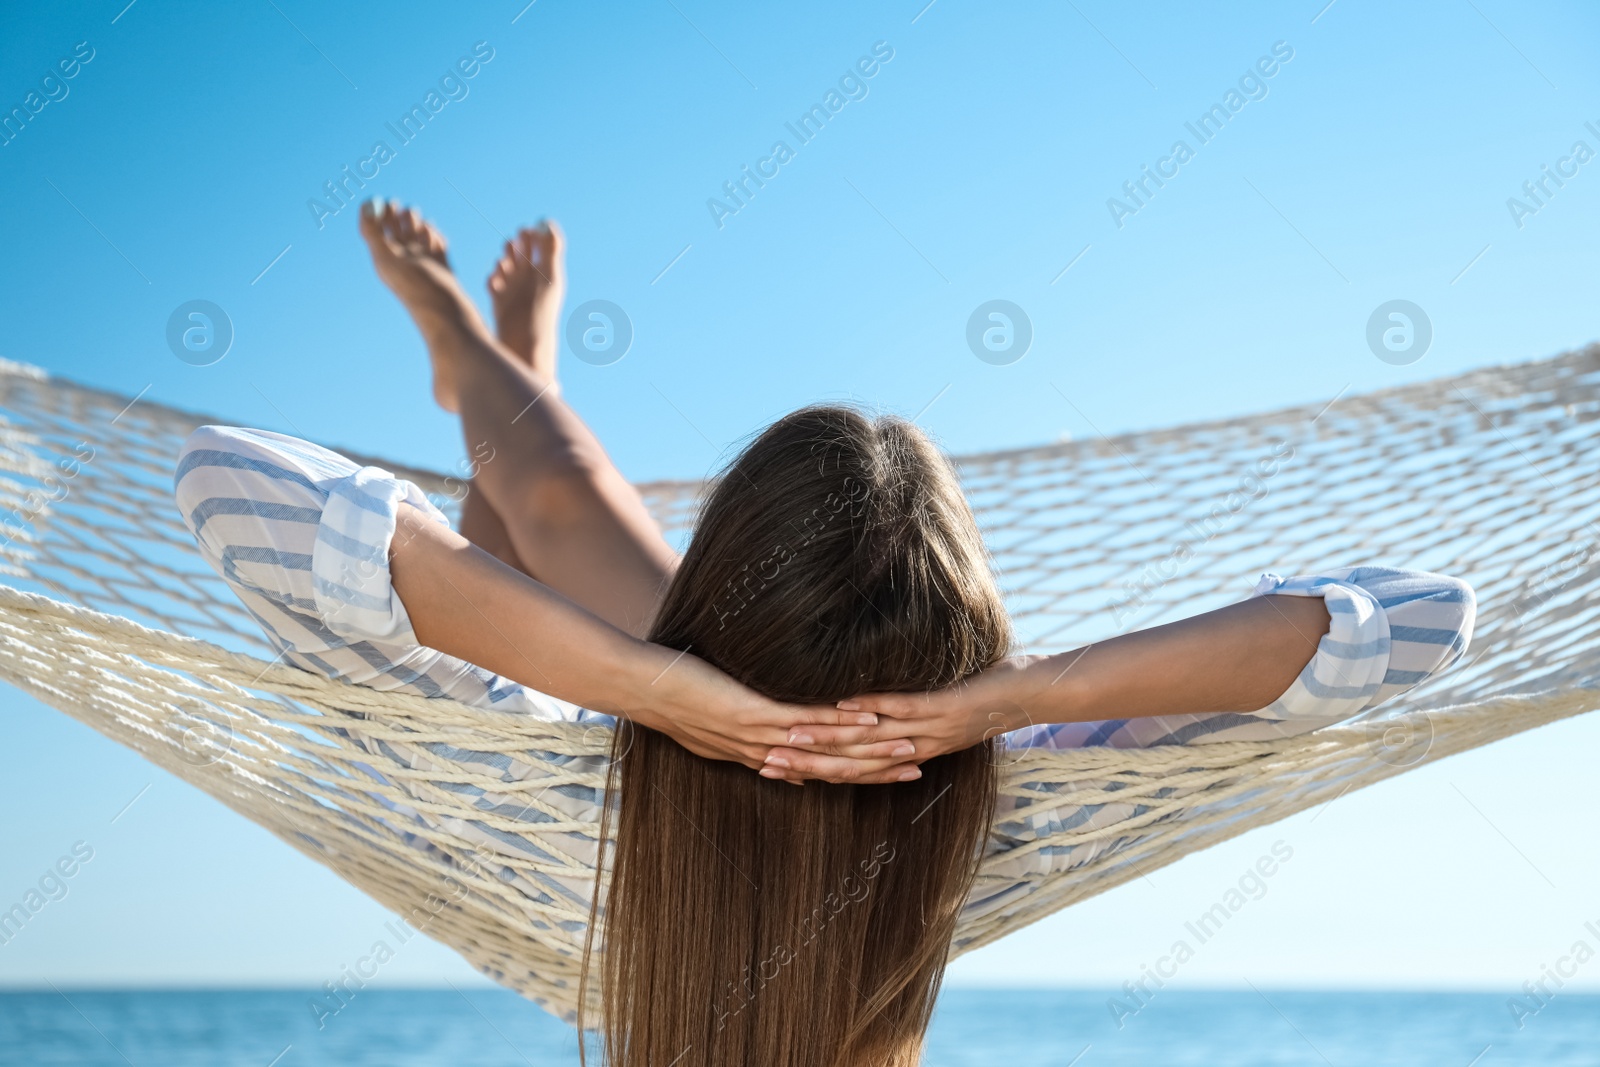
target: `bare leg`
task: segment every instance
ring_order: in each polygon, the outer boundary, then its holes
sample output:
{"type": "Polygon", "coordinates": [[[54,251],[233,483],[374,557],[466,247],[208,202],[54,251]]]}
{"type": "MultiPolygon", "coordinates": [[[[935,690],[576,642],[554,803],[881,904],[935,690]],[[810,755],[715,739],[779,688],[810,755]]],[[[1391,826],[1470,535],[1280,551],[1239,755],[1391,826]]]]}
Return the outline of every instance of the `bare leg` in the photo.
{"type": "MultiPolygon", "coordinates": [[[[559,347],[559,312],[565,288],[563,263],[564,239],[559,228],[545,220],[538,227],[521,229],[514,240],[507,241],[487,283],[495,315],[495,332],[503,347],[546,380],[551,395],[560,389],[555,374],[559,347]]],[[[504,523],[474,479],[463,502],[458,532],[487,552],[537,578],[518,554],[504,523]]]]}
{"type": "MultiPolygon", "coordinates": [[[[677,559],[634,489],[616,469],[595,436],[552,387],[554,335],[547,331],[532,349],[552,354],[547,371],[519,357],[492,335],[448,268],[443,239],[413,211],[396,211],[391,204],[378,213],[364,206],[361,225],[379,275],[407,307],[424,337],[433,364],[435,400],[461,417],[469,455],[479,464],[472,492],[502,521],[505,539],[527,573],[632,634],[646,632],[677,559]]],[[[480,509],[472,518],[492,544],[488,516],[480,509]]]]}
{"type": "Polygon", "coordinates": [[[494,510],[475,481],[468,483],[467,493],[462,502],[457,531],[466,539],[502,561],[532,577],[536,577],[518,554],[503,521],[494,510]]]}

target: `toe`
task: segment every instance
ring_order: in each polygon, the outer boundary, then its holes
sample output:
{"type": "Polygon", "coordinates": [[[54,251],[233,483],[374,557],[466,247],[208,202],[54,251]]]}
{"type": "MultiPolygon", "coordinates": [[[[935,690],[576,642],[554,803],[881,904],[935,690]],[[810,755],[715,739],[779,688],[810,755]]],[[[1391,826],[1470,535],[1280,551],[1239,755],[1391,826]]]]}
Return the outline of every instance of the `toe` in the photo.
{"type": "Polygon", "coordinates": [[[380,235],[382,231],[382,225],[380,219],[380,209],[378,203],[372,200],[368,200],[361,205],[359,216],[359,228],[364,237],[370,240],[380,235]]]}
{"type": "Polygon", "coordinates": [[[496,293],[504,291],[509,282],[509,277],[513,262],[508,258],[501,258],[494,265],[489,278],[490,289],[496,293]]]}
{"type": "Polygon", "coordinates": [[[418,237],[430,252],[438,254],[444,252],[447,248],[447,243],[441,231],[430,221],[423,218],[418,215],[415,221],[416,232],[418,237]]]}
{"type": "Polygon", "coordinates": [[[385,203],[382,211],[378,218],[379,223],[384,234],[391,239],[399,237],[400,214],[394,202],[390,201],[385,203]]]}
{"type": "Polygon", "coordinates": [[[564,248],[565,240],[564,234],[558,224],[552,220],[546,219],[542,224],[548,237],[548,244],[552,258],[557,257],[561,254],[564,248]]]}

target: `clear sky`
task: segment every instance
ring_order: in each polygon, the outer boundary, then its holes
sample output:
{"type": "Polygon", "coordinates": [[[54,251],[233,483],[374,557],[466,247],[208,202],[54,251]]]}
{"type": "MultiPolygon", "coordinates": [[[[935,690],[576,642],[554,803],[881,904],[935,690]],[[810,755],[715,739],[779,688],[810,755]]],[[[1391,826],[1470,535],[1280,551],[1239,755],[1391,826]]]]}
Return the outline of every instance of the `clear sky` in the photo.
{"type": "MultiPolygon", "coordinates": [[[[502,234],[549,214],[569,233],[572,304],[605,299],[624,309],[635,337],[624,359],[604,366],[564,359],[565,390],[632,478],[697,477],[767,420],[806,401],[847,396],[914,416],[960,453],[1249,412],[1554,353],[1595,339],[1596,223],[1600,221],[1600,14],[1591,5],[1478,0],[1180,4],[876,2],[752,5],[706,0],[329,5],[297,0],[101,0],[7,8],[0,40],[0,111],[22,108],[1,145],[0,355],[106,388],[438,469],[462,453],[451,421],[430,405],[423,352],[400,309],[373,278],[348,209],[324,185],[416,202],[446,230],[457,269],[480,291],[502,234]],[[165,335],[174,308],[196,298],[221,306],[235,335],[224,359],[203,367],[175,358],[165,335]],[[1413,301],[1432,323],[1432,345],[1420,361],[1395,366],[1366,344],[1367,319],[1389,300],[1413,301]],[[990,299],[1020,306],[1033,334],[1026,356],[1004,366],[978,359],[966,341],[968,317],[990,299]],[[432,92],[437,110],[407,142],[388,129],[432,92]],[[1202,138],[1185,125],[1235,101],[1226,125],[1202,138]],[[788,127],[830,102],[837,110],[805,141],[788,127]],[[1529,198],[1547,166],[1568,176],[1529,198]]],[[[956,965],[952,981],[1120,987],[1280,839],[1294,851],[1262,896],[1182,972],[1183,984],[1479,988],[1516,993],[1600,919],[1592,765],[1600,722],[1580,720],[1458,757],[1232,842],[1062,914],[956,965]]],[[[376,904],[236,815],[65,717],[10,692],[2,693],[0,904],[9,906],[78,841],[94,851],[56,900],[0,951],[0,984],[320,984],[367,950],[388,917],[376,904]]],[[[469,968],[439,946],[414,939],[382,973],[386,983],[464,981],[469,968]]]]}

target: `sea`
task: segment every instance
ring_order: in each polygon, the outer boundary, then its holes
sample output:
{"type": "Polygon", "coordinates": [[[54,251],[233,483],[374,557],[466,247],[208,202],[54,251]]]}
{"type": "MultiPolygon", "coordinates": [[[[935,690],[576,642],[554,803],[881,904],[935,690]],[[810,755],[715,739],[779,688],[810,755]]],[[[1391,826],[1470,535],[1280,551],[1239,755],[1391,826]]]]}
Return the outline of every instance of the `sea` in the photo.
{"type": "MultiPolygon", "coordinates": [[[[1311,1065],[1315,1067],[1478,1067],[1600,1065],[1600,996],[1555,990],[1552,997],[1462,993],[1285,991],[1253,988],[1234,991],[1162,991],[1143,1003],[1088,990],[947,989],[940,1000],[924,1060],[925,1067],[1109,1067],[1113,1065],[1311,1065]]],[[[453,987],[436,990],[363,990],[335,1015],[313,1009],[314,994],[282,990],[144,991],[62,989],[0,993],[0,1065],[103,1067],[566,1067],[579,1063],[576,1031],[511,993],[499,989],[453,987]]]]}

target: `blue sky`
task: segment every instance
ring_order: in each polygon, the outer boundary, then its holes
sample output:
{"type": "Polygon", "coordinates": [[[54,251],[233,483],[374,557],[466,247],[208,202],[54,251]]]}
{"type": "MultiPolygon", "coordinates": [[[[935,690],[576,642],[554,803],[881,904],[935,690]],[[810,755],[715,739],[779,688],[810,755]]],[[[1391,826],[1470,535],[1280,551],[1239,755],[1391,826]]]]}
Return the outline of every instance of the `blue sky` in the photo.
{"type": "MultiPolygon", "coordinates": [[[[387,4],[382,14],[293,0],[214,4],[115,0],[8,12],[0,49],[0,110],[27,106],[29,92],[55,95],[0,148],[6,246],[0,258],[0,355],[106,388],[438,469],[461,458],[453,423],[430,404],[423,349],[323,185],[391,148],[362,192],[416,202],[450,235],[454,263],[476,294],[503,234],[547,214],[570,236],[570,305],[605,299],[624,309],[635,334],[626,358],[603,367],[563,357],[565,390],[632,478],[698,477],[772,417],[810,400],[847,397],[915,416],[958,453],[1236,414],[1547,355],[1593,340],[1600,161],[1576,162],[1575,141],[1600,150],[1596,12],[1590,6],[1482,0],[1209,5],[820,3],[784,8],[691,1],[387,4]],[[198,298],[222,307],[235,335],[226,357],[205,367],[175,359],[165,335],[174,308],[198,298]],[[1402,366],[1379,360],[1365,341],[1369,316],[1391,299],[1423,308],[1434,335],[1424,358],[1402,366]],[[973,309],[994,299],[1020,306],[1033,331],[1026,356],[1003,366],[977,359],[965,338],[973,309]],[[433,89],[444,103],[408,144],[387,129],[433,89]],[[1233,89],[1243,106],[1205,143],[1186,128],[1233,89]],[[836,89],[845,103],[805,144],[787,128],[836,89]],[[735,206],[723,185],[765,165],[769,178],[735,206]],[[1531,203],[1523,189],[1547,166],[1570,174],[1531,203]],[[73,78],[42,83],[84,41],[73,78]],[[1170,176],[1129,200],[1146,167],[1170,176]],[[877,48],[873,75],[842,83],[877,48]],[[471,78],[445,79],[479,48],[471,78]]],[[[1260,901],[1183,974],[1186,983],[1520,988],[1595,921],[1600,858],[1569,845],[1595,815],[1588,763],[1600,725],[1574,721],[1434,766],[1223,846],[1074,909],[957,965],[953,981],[1121,986],[1280,839],[1295,850],[1260,901]]],[[[61,715],[6,692],[0,904],[16,899],[79,840],[95,850],[57,901],[0,951],[0,983],[321,984],[382,935],[383,910],[249,823],[61,715]]],[[[470,974],[448,951],[417,938],[384,973],[385,982],[436,983],[470,974]]]]}

